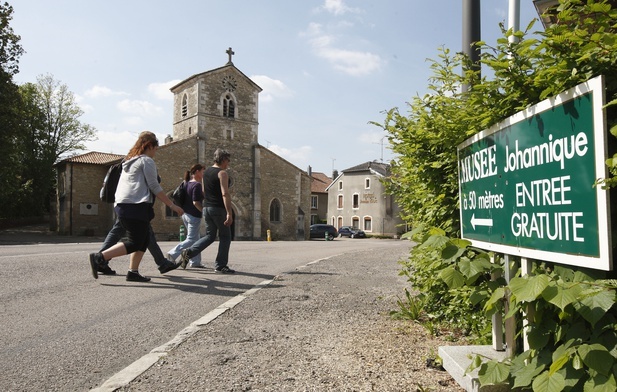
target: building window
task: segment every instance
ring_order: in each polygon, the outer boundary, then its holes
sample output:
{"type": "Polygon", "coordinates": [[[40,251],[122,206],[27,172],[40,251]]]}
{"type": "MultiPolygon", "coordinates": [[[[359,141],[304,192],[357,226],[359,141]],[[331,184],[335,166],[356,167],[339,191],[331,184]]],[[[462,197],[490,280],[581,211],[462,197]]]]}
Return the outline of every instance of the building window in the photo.
{"type": "Polygon", "coordinates": [[[192,127],[189,127],[188,130],[188,134],[191,135],[192,133],[192,127]]]}
{"type": "Polygon", "coordinates": [[[353,207],[354,209],[358,209],[359,207],[359,196],[358,194],[354,194],[353,197],[353,207]]]}
{"type": "Polygon", "coordinates": [[[223,100],[223,116],[229,118],[234,118],[235,116],[235,105],[232,97],[230,94],[226,94],[223,100]]]}
{"type": "Polygon", "coordinates": [[[341,190],[343,189],[343,182],[341,181],[340,180],[338,189],[341,190]]]}
{"type": "Polygon", "coordinates": [[[342,209],[343,207],[343,195],[338,195],[337,206],[338,209],[342,209]]]}
{"type": "Polygon", "coordinates": [[[311,217],[311,225],[315,224],[320,223],[319,220],[319,219],[318,215],[314,214],[312,214],[311,217]]]}
{"type": "Polygon", "coordinates": [[[365,181],[365,189],[370,189],[370,178],[366,178],[365,181]]]}
{"type": "Polygon", "coordinates": [[[311,208],[313,209],[317,209],[318,207],[318,196],[314,195],[311,195],[311,208]]]}
{"type": "Polygon", "coordinates": [[[372,222],[371,217],[365,217],[364,220],[364,231],[372,231],[372,222]]]}
{"type": "Polygon", "coordinates": [[[338,217],[337,224],[337,229],[340,229],[343,225],[343,217],[338,217]]]}
{"type": "Polygon", "coordinates": [[[270,205],[270,222],[281,222],[281,205],[279,200],[277,199],[273,199],[270,205]]]}
{"type": "Polygon", "coordinates": [[[185,93],[182,99],[182,105],[181,110],[182,116],[183,118],[187,116],[188,114],[188,97],[185,93]]]}
{"type": "Polygon", "coordinates": [[[354,229],[358,229],[359,227],[359,217],[355,216],[353,217],[352,218],[352,226],[354,229]]]}

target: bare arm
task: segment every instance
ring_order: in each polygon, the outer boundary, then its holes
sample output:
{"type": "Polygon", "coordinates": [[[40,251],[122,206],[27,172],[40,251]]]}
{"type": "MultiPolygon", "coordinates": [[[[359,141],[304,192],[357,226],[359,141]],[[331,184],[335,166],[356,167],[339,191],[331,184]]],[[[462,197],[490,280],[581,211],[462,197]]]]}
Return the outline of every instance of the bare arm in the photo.
{"type": "Polygon", "coordinates": [[[228,184],[229,180],[227,172],[220,170],[218,176],[220,181],[221,191],[225,208],[227,213],[226,219],[224,223],[225,226],[231,226],[233,222],[232,205],[231,201],[231,197],[229,193],[228,184]]]}

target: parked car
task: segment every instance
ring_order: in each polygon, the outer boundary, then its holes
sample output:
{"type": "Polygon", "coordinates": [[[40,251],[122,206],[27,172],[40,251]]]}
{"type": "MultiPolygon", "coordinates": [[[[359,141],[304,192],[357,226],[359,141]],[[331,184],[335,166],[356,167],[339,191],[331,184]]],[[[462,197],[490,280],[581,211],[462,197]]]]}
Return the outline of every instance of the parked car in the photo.
{"type": "Polygon", "coordinates": [[[338,235],[337,230],[334,226],[325,224],[314,224],[310,226],[310,238],[320,238],[324,239],[327,232],[330,240],[334,239],[338,235]]]}
{"type": "Polygon", "coordinates": [[[338,229],[338,236],[341,237],[346,236],[344,237],[355,238],[366,238],[366,236],[365,232],[359,229],[351,227],[352,226],[343,226],[338,229]]]}

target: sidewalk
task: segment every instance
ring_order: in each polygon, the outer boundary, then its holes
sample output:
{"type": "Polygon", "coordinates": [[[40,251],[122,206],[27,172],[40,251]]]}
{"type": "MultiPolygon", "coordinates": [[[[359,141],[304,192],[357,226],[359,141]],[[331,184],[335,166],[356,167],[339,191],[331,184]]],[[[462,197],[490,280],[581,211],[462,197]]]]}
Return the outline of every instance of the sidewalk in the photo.
{"type": "Polygon", "coordinates": [[[134,374],[131,382],[118,390],[126,391],[307,391],[463,391],[447,373],[426,367],[427,359],[436,357],[439,346],[447,343],[428,336],[424,328],[410,321],[394,321],[387,314],[396,307],[397,295],[401,295],[407,284],[398,274],[399,268],[397,261],[408,256],[408,247],[395,246],[391,249],[338,256],[318,261],[276,278],[269,284],[236,300],[229,310],[213,317],[205,316],[192,333],[179,336],[167,344],[153,350],[149,355],[160,359],[147,370],[134,374]]]}
{"type": "Polygon", "coordinates": [[[66,236],[60,235],[56,232],[49,231],[49,223],[42,223],[40,224],[30,225],[7,229],[0,230],[0,245],[28,245],[44,243],[79,243],[102,242],[104,238],[100,237],[72,236],[66,236]]]}

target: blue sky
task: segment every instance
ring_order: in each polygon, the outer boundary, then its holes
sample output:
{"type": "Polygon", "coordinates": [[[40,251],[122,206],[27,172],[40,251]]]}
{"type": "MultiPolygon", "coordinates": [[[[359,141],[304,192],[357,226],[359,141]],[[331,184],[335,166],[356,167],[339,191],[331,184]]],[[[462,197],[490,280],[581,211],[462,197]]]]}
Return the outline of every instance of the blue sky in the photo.
{"type": "MultiPolygon", "coordinates": [[[[397,107],[404,113],[411,97],[425,94],[430,70],[426,58],[437,59],[439,46],[460,52],[462,44],[462,0],[301,0],[180,0],[170,1],[148,0],[41,0],[9,1],[14,8],[13,28],[26,52],[20,60],[20,73],[15,76],[15,83],[35,82],[38,75],[50,73],[73,92],[85,113],[80,119],[98,129],[98,140],[88,144],[89,150],[126,154],[141,130],[154,131],[162,141],[172,130],[172,95],[168,88],[192,75],[225,65],[228,46],[234,49],[233,64],[261,87],[259,119],[259,142],[305,171],[310,164],[313,170],[331,174],[333,169],[342,170],[368,161],[393,158],[383,131],[368,121],[383,122],[385,110],[397,107]]],[[[500,36],[498,23],[507,21],[508,0],[481,0],[482,40],[493,45],[500,36]]],[[[520,12],[523,29],[537,15],[532,0],[521,0],[520,12]]],[[[538,21],[534,29],[543,29],[538,21]]]]}

